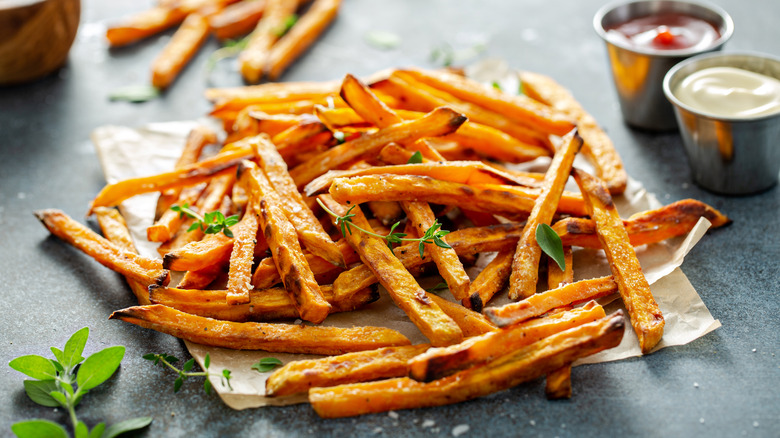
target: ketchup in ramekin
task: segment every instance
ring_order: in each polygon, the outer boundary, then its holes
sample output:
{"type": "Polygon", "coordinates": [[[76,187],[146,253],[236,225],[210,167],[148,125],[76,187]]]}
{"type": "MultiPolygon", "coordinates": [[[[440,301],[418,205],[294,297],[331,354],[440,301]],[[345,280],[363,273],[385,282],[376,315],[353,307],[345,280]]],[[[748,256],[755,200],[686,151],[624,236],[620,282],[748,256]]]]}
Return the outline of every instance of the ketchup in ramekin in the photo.
{"type": "Polygon", "coordinates": [[[715,25],[701,18],[691,15],[669,12],[634,18],[624,22],[605,27],[607,38],[619,44],[641,49],[668,50],[677,50],[686,49],[701,50],[711,47],[721,34],[715,25]]]}

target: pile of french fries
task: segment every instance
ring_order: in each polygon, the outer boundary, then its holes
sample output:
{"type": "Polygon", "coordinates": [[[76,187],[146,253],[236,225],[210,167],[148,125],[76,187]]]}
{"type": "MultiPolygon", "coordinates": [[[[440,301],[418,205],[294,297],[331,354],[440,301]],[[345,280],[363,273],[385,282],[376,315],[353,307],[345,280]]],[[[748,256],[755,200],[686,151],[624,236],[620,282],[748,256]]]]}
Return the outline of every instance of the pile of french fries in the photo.
{"type": "Polygon", "coordinates": [[[239,38],[249,34],[248,40],[239,57],[240,70],[245,82],[258,83],[264,75],[270,80],[276,80],[324,31],[337,15],[341,0],[313,0],[307,11],[298,19],[296,13],[308,0],[160,0],[156,6],[126,18],[119,23],[108,28],[105,35],[111,47],[125,46],[179,25],[171,39],[153,62],[151,84],[158,89],[168,88],[186,65],[198,51],[211,34],[223,41],[239,38]]]}
{"type": "Polygon", "coordinates": [[[206,92],[215,105],[212,115],[222,120],[228,139],[218,142],[216,134],[203,126],[191,131],[176,168],[166,173],[122,181],[106,186],[90,204],[106,237],[100,236],[54,209],[35,213],[50,231],[126,277],[140,305],[115,312],[112,317],[208,346],[329,355],[321,359],[290,362],[267,378],[266,396],[281,396],[308,391],[311,406],[324,418],[453,403],[485,395],[546,375],[549,398],[571,397],[571,365],[576,359],[619,345],[626,325],[622,311],[608,316],[595,299],[618,293],[644,353],[650,352],[663,335],[664,321],[632,248],[688,233],[702,216],[718,227],[730,222],[727,217],[704,203],[688,199],[621,220],[611,197],[624,191],[627,177],[611,141],[564,88],[541,74],[521,73],[525,95],[511,95],[470,80],[457,72],[410,69],[379,73],[366,84],[348,74],[342,82],[270,84],[206,92]],[[377,299],[386,292],[431,343],[415,346],[393,329],[378,327],[335,328],[318,325],[334,312],[355,312],[377,299]],[[148,240],[160,242],[161,260],[137,256],[122,217],[114,207],[135,194],[160,192],[155,223],[148,230],[148,240]],[[574,282],[572,247],[601,248],[607,256],[613,275],[574,282]],[[203,214],[214,211],[241,217],[227,232],[207,233],[170,207],[187,205],[203,214]],[[563,269],[541,252],[535,233],[542,224],[551,225],[562,241],[565,258],[563,269]],[[552,159],[546,173],[519,172],[510,165],[541,157],[552,159]],[[418,278],[438,274],[449,289],[447,298],[421,288],[418,278]],[[406,239],[420,238],[439,227],[448,231],[440,243],[384,239],[402,229],[406,239]],[[465,268],[486,252],[496,256],[474,279],[467,276],[465,268]],[[592,161],[596,176],[572,166],[578,152],[592,161]],[[498,307],[489,304],[504,289],[514,302],[498,307]],[[169,286],[169,270],[184,273],[176,287],[169,286]],[[572,175],[580,191],[563,189],[572,175]],[[220,150],[209,156],[204,148],[220,142],[220,150]],[[289,323],[297,317],[311,324],[289,323]]]}

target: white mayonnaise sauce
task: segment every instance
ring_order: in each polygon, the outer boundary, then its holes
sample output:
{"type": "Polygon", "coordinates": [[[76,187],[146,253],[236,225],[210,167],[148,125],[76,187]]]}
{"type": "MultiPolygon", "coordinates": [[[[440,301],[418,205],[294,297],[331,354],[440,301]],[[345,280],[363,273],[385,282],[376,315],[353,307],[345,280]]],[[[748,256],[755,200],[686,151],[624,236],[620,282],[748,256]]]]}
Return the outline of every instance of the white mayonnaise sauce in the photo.
{"type": "Polygon", "coordinates": [[[701,112],[716,116],[743,118],[749,118],[768,115],[780,112],[780,81],[774,78],[742,69],[731,67],[714,67],[701,70],[690,75],[681,81],[674,92],[675,96],[683,103],[701,112]]]}

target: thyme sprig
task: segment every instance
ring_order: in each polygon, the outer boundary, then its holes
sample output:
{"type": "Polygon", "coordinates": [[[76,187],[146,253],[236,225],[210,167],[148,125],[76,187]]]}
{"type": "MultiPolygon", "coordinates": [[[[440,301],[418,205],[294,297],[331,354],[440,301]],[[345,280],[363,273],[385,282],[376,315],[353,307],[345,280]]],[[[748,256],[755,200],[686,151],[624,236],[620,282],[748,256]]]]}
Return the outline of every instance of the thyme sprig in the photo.
{"type": "MultiPolygon", "coordinates": [[[[200,372],[195,372],[191,371],[195,363],[194,357],[189,360],[179,369],[173,364],[178,362],[178,358],[167,354],[157,354],[151,353],[143,356],[143,358],[152,362],[156,365],[167,367],[176,372],[178,376],[174,382],[174,392],[178,392],[186,379],[192,377],[205,377],[204,386],[204,391],[209,395],[212,387],[208,377],[214,374],[209,372],[210,360],[210,356],[207,354],[204,360],[204,369],[200,372]]],[[[231,375],[231,370],[224,369],[220,375],[223,386],[227,386],[232,391],[230,383],[231,375]]]]}
{"type": "Polygon", "coordinates": [[[179,213],[180,217],[186,216],[195,219],[195,222],[188,228],[188,232],[198,229],[200,229],[206,234],[215,234],[222,232],[228,237],[233,237],[233,233],[229,228],[239,222],[239,215],[233,215],[225,218],[224,214],[218,211],[213,211],[202,216],[196,211],[192,209],[187,202],[182,205],[174,205],[169,208],[174,211],[179,213]]]}

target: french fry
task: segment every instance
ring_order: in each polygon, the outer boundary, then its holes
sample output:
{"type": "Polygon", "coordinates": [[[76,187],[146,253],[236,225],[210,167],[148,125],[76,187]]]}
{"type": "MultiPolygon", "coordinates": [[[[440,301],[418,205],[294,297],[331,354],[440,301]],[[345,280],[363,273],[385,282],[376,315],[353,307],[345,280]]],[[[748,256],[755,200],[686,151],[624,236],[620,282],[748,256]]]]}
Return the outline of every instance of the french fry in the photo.
{"type": "MultiPolygon", "coordinates": [[[[396,305],[404,311],[410,319],[426,337],[430,340],[433,345],[441,346],[459,342],[462,338],[462,332],[455,322],[436,305],[381,239],[356,230],[351,233],[347,233],[346,238],[360,256],[364,264],[369,267],[379,281],[385,288],[396,305]]],[[[330,210],[341,216],[347,215],[347,209],[323,195],[321,198],[330,210]]],[[[353,223],[363,229],[370,231],[370,226],[360,210],[353,209],[355,216],[351,218],[353,223]]]]}
{"type": "MultiPolygon", "coordinates": [[[[489,184],[468,185],[439,180],[424,176],[408,175],[367,175],[349,178],[335,178],[330,187],[329,192],[337,202],[355,204],[376,200],[395,201],[417,201],[464,207],[471,210],[492,213],[514,213],[525,217],[532,210],[536,199],[539,195],[539,190],[516,186],[489,184]]],[[[564,192],[558,206],[558,212],[580,216],[586,215],[585,207],[580,194],[576,193],[564,192]]]]}
{"type": "Polygon", "coordinates": [[[280,38],[278,42],[271,47],[267,63],[265,67],[267,76],[271,80],[276,80],[288,66],[300,56],[325,30],[335,18],[342,0],[315,0],[307,11],[285,35],[280,38]]]}
{"type": "Polygon", "coordinates": [[[546,380],[545,393],[548,399],[556,399],[571,398],[572,393],[571,378],[571,364],[565,365],[558,369],[547,373],[546,380]]]}
{"type": "MultiPolygon", "coordinates": [[[[719,211],[700,201],[692,199],[684,199],[657,209],[635,214],[627,220],[623,220],[623,224],[629,236],[629,240],[633,246],[655,243],[690,232],[701,217],[708,219],[714,229],[728,224],[732,221],[719,211]]],[[[596,226],[593,220],[582,218],[566,218],[554,224],[553,229],[561,238],[564,245],[600,249],[601,245],[596,232],[596,226]]]]}
{"type": "Polygon", "coordinates": [[[458,344],[442,348],[433,348],[410,360],[410,370],[409,377],[420,382],[430,382],[453,374],[464,369],[491,361],[510,352],[515,351],[549,336],[583,324],[592,322],[605,317],[605,312],[601,306],[592,301],[580,308],[523,323],[470,338],[458,344]]]}
{"type": "Polygon", "coordinates": [[[250,302],[250,292],[253,288],[251,282],[252,275],[251,271],[254,259],[254,249],[258,232],[259,223],[255,210],[255,203],[259,199],[253,198],[244,214],[250,216],[245,219],[245,226],[240,229],[238,233],[234,235],[234,243],[230,258],[226,302],[231,305],[245,304],[250,302]]]}
{"type": "Polygon", "coordinates": [[[306,125],[316,120],[311,114],[269,114],[256,110],[250,110],[246,112],[254,122],[256,126],[255,130],[259,133],[265,133],[272,137],[280,133],[297,125],[306,125]]]}
{"type": "Polygon", "coordinates": [[[210,88],[205,91],[205,97],[215,104],[215,109],[231,110],[240,110],[248,106],[256,104],[284,103],[290,105],[299,101],[324,101],[329,97],[333,98],[335,104],[341,81],[330,81],[328,82],[302,82],[268,83],[257,85],[239,87],[217,88],[210,88]]]}
{"type": "Polygon", "coordinates": [[[125,46],[163,31],[180,23],[185,19],[187,14],[177,8],[173,8],[162,6],[157,6],[134,15],[124,20],[119,24],[110,26],[106,32],[106,37],[111,47],[125,46]]]}
{"type": "Polygon", "coordinates": [[[254,0],[252,1],[241,1],[226,7],[221,11],[209,17],[209,26],[212,32],[218,39],[222,40],[233,39],[246,34],[253,30],[264,13],[266,6],[266,0],[254,0]]]}
{"type": "Polygon", "coordinates": [[[132,307],[116,311],[108,319],[117,319],[203,345],[240,350],[260,350],[275,352],[332,355],[392,346],[409,345],[409,340],[397,331],[385,328],[373,327],[361,327],[343,328],[272,323],[240,322],[221,321],[188,314],[162,305],[132,307]]]}
{"type": "MultiPolygon", "coordinates": [[[[95,210],[96,218],[105,238],[119,248],[126,251],[137,253],[137,251],[131,237],[130,232],[124,219],[121,215],[118,210],[113,208],[100,207],[95,210]]],[[[131,290],[136,297],[140,305],[150,304],[147,285],[127,277],[126,279],[131,290]]]]}
{"type": "Polygon", "coordinates": [[[281,396],[307,392],[310,388],[335,386],[344,384],[369,381],[388,378],[405,376],[408,372],[408,360],[430,348],[430,344],[418,344],[351,353],[319,359],[293,361],[276,370],[266,381],[266,396],[281,396]]]}
{"type": "Polygon", "coordinates": [[[151,242],[165,242],[171,240],[187,220],[187,217],[183,214],[170,209],[171,205],[194,205],[201,196],[205,188],[205,184],[200,184],[196,186],[175,189],[171,189],[179,191],[179,195],[174,203],[169,205],[167,210],[163,211],[161,216],[152,225],[147,228],[147,239],[151,242]]]}
{"type": "Polygon", "coordinates": [[[489,302],[496,293],[503,289],[509,279],[516,246],[515,244],[515,248],[503,250],[497,254],[493,260],[479,273],[470,286],[469,295],[468,299],[463,301],[463,305],[477,312],[481,312],[485,304],[489,302]]]}
{"type": "Polygon", "coordinates": [[[598,125],[594,118],[582,108],[569,91],[549,77],[535,73],[521,71],[520,76],[524,92],[531,97],[544,103],[576,120],[579,134],[584,140],[582,152],[596,167],[597,175],[607,183],[610,193],[616,195],[625,192],[628,177],[621,160],[612,142],[606,134],[598,125]]]}
{"type": "Polygon", "coordinates": [[[247,187],[251,187],[251,193],[258,198],[255,204],[255,210],[258,215],[260,227],[271,251],[273,258],[284,284],[302,319],[316,323],[322,322],[327,316],[331,308],[330,304],[325,300],[302,251],[294,228],[283,212],[280,206],[281,200],[262,171],[253,162],[245,161],[239,169],[240,177],[246,181],[247,187]]]}
{"type": "Polygon", "coordinates": [[[285,21],[294,14],[298,5],[298,0],[267,0],[266,10],[251,35],[246,47],[239,56],[239,62],[241,73],[245,81],[249,83],[256,83],[260,80],[267,65],[269,53],[272,46],[285,30],[285,21]]]}
{"type": "Polygon", "coordinates": [[[209,26],[207,18],[199,14],[195,13],[187,16],[187,17],[168,43],[153,61],[151,82],[153,86],[159,89],[165,89],[174,81],[184,67],[192,58],[208,37],[209,31],[209,26]]]}
{"type": "Polygon", "coordinates": [[[140,194],[166,190],[170,188],[190,186],[207,181],[217,176],[234,173],[237,165],[243,160],[254,156],[254,152],[250,145],[235,145],[234,147],[211,158],[184,167],[173,171],[156,175],[129,179],[105,186],[90,204],[89,214],[94,208],[102,206],[109,207],[117,205],[126,199],[140,194]]]}
{"type": "MultiPolygon", "coordinates": [[[[252,283],[256,289],[263,289],[268,288],[282,281],[277,270],[272,258],[269,257],[262,260],[258,263],[252,278],[252,283]]],[[[307,252],[305,255],[307,262],[316,278],[323,274],[335,272],[342,272],[344,268],[336,267],[331,263],[317,256],[307,252]]],[[[359,257],[344,239],[337,241],[337,246],[346,265],[348,266],[360,261],[359,257]]],[[[323,283],[318,280],[319,285],[323,283]]]]}
{"type": "Polygon", "coordinates": [[[140,256],[134,252],[122,249],[71,218],[62,211],[54,209],[37,210],[33,213],[49,231],[50,233],[67,242],[105,266],[133,280],[145,285],[167,285],[170,280],[169,272],[161,267],[161,262],[140,256]]]}
{"type": "Polygon", "coordinates": [[[315,178],[330,170],[356,159],[361,156],[377,152],[382,147],[391,142],[411,141],[420,138],[447,134],[456,130],[465,121],[465,117],[447,108],[438,108],[420,119],[412,121],[399,123],[352,141],[346,142],[318,155],[296,167],[290,173],[298,187],[302,187],[315,178]]]}
{"type": "MultiPolygon", "coordinates": [[[[284,319],[294,319],[300,316],[288,294],[284,288],[272,288],[250,291],[250,302],[245,304],[227,304],[228,290],[197,290],[181,288],[151,287],[149,293],[151,303],[164,305],[189,314],[221,320],[238,322],[253,321],[270,321],[284,319]]],[[[323,285],[321,289],[325,298],[332,306],[331,313],[353,311],[379,299],[379,294],[376,287],[362,289],[347,299],[338,301],[334,300],[331,286],[323,285]]]]}
{"type": "Polygon", "coordinates": [[[626,308],[643,353],[649,353],[662,337],[665,323],[662,313],[654,299],[648,283],[643,273],[635,252],[629,241],[628,234],[619,216],[605,183],[581,170],[575,168],[572,173],[583,194],[589,215],[596,225],[597,232],[615,281],[626,308]]]}
{"type": "Polygon", "coordinates": [[[577,304],[613,294],[618,291],[618,286],[612,276],[606,276],[572,283],[550,290],[532,295],[520,301],[502,306],[485,308],[483,312],[491,321],[500,327],[504,327],[524,321],[544,314],[553,309],[568,305],[577,304]]]}
{"type": "Polygon", "coordinates": [[[538,279],[538,271],[542,250],[536,240],[536,232],[538,227],[543,224],[549,226],[552,220],[570,173],[574,159],[582,144],[582,140],[577,134],[575,130],[563,137],[564,145],[556,153],[547,171],[540,193],[528,218],[522,236],[519,241],[514,257],[509,282],[509,297],[513,300],[527,297],[535,293],[538,279]]]}
{"type": "Polygon", "coordinates": [[[360,383],[324,388],[312,388],[309,392],[309,400],[317,414],[324,418],[345,417],[393,410],[446,405],[472,399],[512,387],[551,372],[578,359],[618,345],[621,341],[624,329],[624,320],[620,313],[553,335],[482,366],[468,369],[451,376],[429,383],[421,383],[408,378],[392,379],[368,383],[360,383]]]}
{"type": "Polygon", "coordinates": [[[185,289],[205,289],[210,284],[216,280],[219,276],[227,271],[227,267],[221,263],[217,263],[200,270],[194,271],[187,271],[182,278],[177,287],[185,289]]]}
{"type": "Polygon", "coordinates": [[[573,282],[573,251],[571,246],[563,246],[564,262],[564,270],[561,270],[557,263],[551,257],[547,257],[548,286],[548,290],[557,288],[573,282]]]}
{"type": "Polygon", "coordinates": [[[459,304],[451,302],[432,293],[428,295],[448,316],[452,318],[461,329],[463,333],[464,337],[478,336],[488,332],[499,329],[483,315],[466,308],[459,304]]]}

